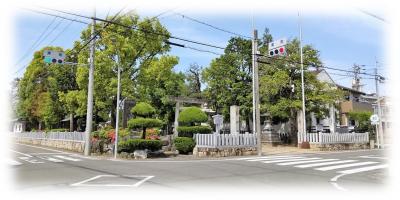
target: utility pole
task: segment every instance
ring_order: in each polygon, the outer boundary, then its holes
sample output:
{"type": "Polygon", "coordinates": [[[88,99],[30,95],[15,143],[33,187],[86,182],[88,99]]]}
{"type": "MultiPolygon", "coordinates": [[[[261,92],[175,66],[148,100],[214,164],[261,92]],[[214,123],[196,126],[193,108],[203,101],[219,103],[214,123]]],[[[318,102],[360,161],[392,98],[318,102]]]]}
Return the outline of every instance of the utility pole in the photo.
{"type": "MultiPolygon", "coordinates": [[[[85,137],[85,146],[84,153],[85,157],[90,155],[90,135],[92,131],[93,106],[93,96],[94,76],[94,68],[95,40],[94,38],[91,42],[90,47],[90,56],[89,60],[90,64],[89,71],[88,90],[87,105],[87,109],[85,137]]],[[[94,13],[92,21],[91,34],[91,38],[95,37],[95,26],[96,20],[95,22],[96,14],[96,10],[94,10],[94,13]]]]}
{"type": "MultiPolygon", "coordinates": [[[[304,75],[303,59],[303,55],[302,38],[302,32],[300,15],[298,12],[299,22],[299,36],[300,54],[301,72],[301,77],[302,95],[302,115],[303,121],[302,119],[303,125],[303,134],[305,137],[306,133],[306,115],[305,104],[305,100],[304,75]]],[[[303,139],[301,139],[300,142],[303,142],[303,139]]],[[[300,138],[302,138],[301,136],[300,138]]]]}
{"type": "Polygon", "coordinates": [[[257,147],[258,155],[261,156],[262,154],[261,134],[260,119],[260,112],[259,95],[259,91],[258,70],[257,56],[258,48],[258,38],[257,31],[255,28],[253,31],[252,53],[253,58],[252,56],[253,62],[252,61],[253,74],[253,131],[257,136],[257,147]]]}
{"type": "Polygon", "coordinates": [[[354,64],[353,69],[354,77],[352,85],[352,87],[354,90],[361,91],[361,86],[360,79],[359,75],[361,71],[361,67],[358,65],[354,64]]]}
{"type": "Polygon", "coordinates": [[[121,72],[119,62],[119,58],[117,54],[116,56],[116,62],[118,74],[118,79],[117,94],[117,98],[116,115],[116,119],[115,136],[114,153],[114,159],[118,158],[117,157],[118,141],[119,123],[119,116],[120,98],[120,74],[121,72]]]}
{"type": "Polygon", "coordinates": [[[377,141],[378,147],[383,149],[384,145],[383,134],[382,124],[381,117],[381,107],[380,102],[379,87],[380,77],[378,74],[378,63],[376,60],[375,77],[376,94],[377,100],[377,110],[378,120],[377,135],[377,139],[379,138],[379,142],[377,141]]]}

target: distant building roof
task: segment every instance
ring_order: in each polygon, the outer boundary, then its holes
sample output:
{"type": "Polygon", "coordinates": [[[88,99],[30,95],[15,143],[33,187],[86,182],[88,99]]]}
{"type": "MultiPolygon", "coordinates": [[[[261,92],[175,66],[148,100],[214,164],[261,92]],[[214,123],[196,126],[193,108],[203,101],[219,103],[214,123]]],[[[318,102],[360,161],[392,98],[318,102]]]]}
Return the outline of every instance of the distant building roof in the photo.
{"type": "Polygon", "coordinates": [[[337,87],[341,89],[349,91],[354,93],[358,93],[364,95],[366,95],[366,93],[356,90],[352,88],[347,87],[337,84],[336,85],[337,87]]]}

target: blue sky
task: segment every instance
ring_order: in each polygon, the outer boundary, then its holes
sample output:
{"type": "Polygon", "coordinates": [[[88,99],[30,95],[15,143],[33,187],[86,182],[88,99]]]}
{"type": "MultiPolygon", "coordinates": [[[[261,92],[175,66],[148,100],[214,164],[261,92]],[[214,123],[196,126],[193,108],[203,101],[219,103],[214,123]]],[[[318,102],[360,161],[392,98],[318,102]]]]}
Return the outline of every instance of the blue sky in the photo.
{"type": "MultiPolygon", "coordinates": [[[[354,63],[365,65],[366,73],[373,73],[375,58],[381,63],[381,74],[386,75],[384,51],[385,47],[385,31],[384,23],[354,9],[354,12],[347,13],[342,15],[302,13],[303,44],[310,44],[320,51],[320,58],[326,66],[350,70],[354,63]]],[[[260,14],[250,15],[229,13],[217,14],[202,14],[198,12],[194,13],[177,9],[178,12],[221,28],[244,35],[250,36],[252,29],[252,23],[254,18],[254,25],[259,31],[259,36],[267,26],[275,39],[283,37],[290,39],[298,37],[298,20],[297,13],[286,12],[280,15],[273,14],[267,15],[260,14]]],[[[232,35],[208,27],[183,18],[170,12],[160,16],[161,23],[166,26],[172,35],[224,47],[232,35]]],[[[15,18],[15,40],[14,59],[16,63],[37,39],[54,17],[37,14],[22,10],[15,18]]],[[[69,21],[64,20],[60,24],[48,38],[41,43],[35,50],[48,45],[67,25],[68,29],[57,38],[52,45],[70,48],[75,40],[79,39],[80,33],[86,25],[73,23],[69,26],[69,21]]],[[[173,46],[170,54],[178,56],[180,60],[179,64],[175,67],[175,71],[185,71],[192,62],[207,67],[212,59],[218,56],[173,46]]],[[[345,74],[344,72],[330,71],[335,82],[351,87],[351,78],[332,74],[345,74]]],[[[14,76],[22,76],[23,70],[17,73],[13,73],[26,65],[32,57],[33,51],[30,51],[28,56],[11,70],[14,76]]],[[[363,79],[364,92],[375,92],[375,87],[373,80],[363,79]]],[[[198,48],[222,53],[222,50],[176,41],[183,44],[198,48]]],[[[141,13],[139,9],[138,14],[144,16],[153,16],[161,13],[157,11],[141,13]]],[[[98,18],[106,16],[107,11],[97,11],[98,18]]],[[[61,20],[56,19],[50,30],[61,20]]],[[[111,10],[110,13],[118,12],[111,10]]]]}

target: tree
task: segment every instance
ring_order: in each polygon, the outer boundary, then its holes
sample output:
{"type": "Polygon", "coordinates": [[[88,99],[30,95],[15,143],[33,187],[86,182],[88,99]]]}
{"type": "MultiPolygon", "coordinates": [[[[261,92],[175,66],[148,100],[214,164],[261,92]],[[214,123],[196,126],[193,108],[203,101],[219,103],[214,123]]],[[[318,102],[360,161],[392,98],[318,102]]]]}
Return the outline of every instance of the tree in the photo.
{"type": "Polygon", "coordinates": [[[215,59],[211,62],[209,67],[205,68],[203,72],[203,78],[207,85],[205,92],[206,97],[211,100],[211,105],[218,113],[222,113],[225,119],[229,119],[229,106],[236,105],[240,106],[240,112],[246,121],[249,129],[252,110],[252,63],[251,48],[252,50],[251,40],[235,37],[230,39],[223,55],[215,59]]]}
{"type": "Polygon", "coordinates": [[[142,139],[146,139],[146,130],[147,128],[160,127],[162,126],[162,121],[158,119],[149,118],[155,113],[155,110],[150,104],[142,102],[140,102],[130,110],[136,116],[135,118],[128,121],[128,128],[131,129],[140,128],[143,130],[142,135],[142,139]]]}
{"type": "Polygon", "coordinates": [[[372,114],[372,112],[366,111],[351,111],[353,112],[349,112],[349,117],[351,120],[355,120],[356,124],[355,132],[371,132],[374,130],[372,124],[371,126],[370,118],[372,114]]]}
{"type": "Polygon", "coordinates": [[[74,122],[74,115],[78,116],[82,116],[86,115],[87,98],[86,94],[84,94],[82,90],[71,90],[65,93],[63,92],[58,92],[59,100],[68,114],[69,112],[70,118],[70,131],[74,130],[73,126],[74,122]]]}
{"type": "Polygon", "coordinates": [[[18,91],[17,116],[27,120],[30,126],[37,127],[42,130],[42,124],[45,124],[46,128],[50,128],[58,123],[65,113],[61,104],[58,100],[58,92],[63,92],[72,89],[76,86],[74,75],[74,67],[66,66],[58,64],[45,64],[42,58],[43,51],[48,49],[53,50],[62,51],[63,49],[59,47],[47,47],[35,52],[32,60],[29,64],[23,76],[18,84],[18,91]]]}
{"type": "Polygon", "coordinates": [[[197,107],[188,107],[183,110],[179,115],[178,120],[180,126],[178,128],[178,132],[179,136],[192,137],[193,137],[193,134],[198,133],[209,133],[213,130],[210,127],[206,126],[201,126],[201,123],[207,122],[208,118],[206,114],[199,108],[197,107]]]}
{"type": "MultiPolygon", "coordinates": [[[[271,64],[260,64],[260,86],[261,108],[261,112],[268,113],[275,122],[285,122],[289,121],[292,133],[297,133],[297,123],[293,123],[296,118],[296,113],[302,109],[301,78],[301,67],[299,63],[300,58],[299,51],[299,41],[295,39],[288,42],[286,47],[287,55],[283,58],[272,58],[267,61],[271,64]],[[294,90],[291,89],[294,84],[294,90]]],[[[342,94],[335,86],[318,80],[316,75],[319,69],[313,71],[308,68],[312,65],[320,66],[322,64],[319,58],[319,52],[310,45],[305,45],[303,48],[304,66],[304,70],[306,110],[308,114],[312,112],[319,117],[327,116],[329,109],[329,105],[333,105],[341,99],[342,94]]],[[[266,48],[262,54],[268,54],[266,48]]]]}
{"type": "Polygon", "coordinates": [[[188,94],[187,96],[198,98],[200,98],[202,97],[201,90],[202,79],[201,75],[202,71],[202,67],[197,64],[198,63],[192,63],[194,64],[190,64],[190,66],[185,75],[188,88],[188,94]]]}

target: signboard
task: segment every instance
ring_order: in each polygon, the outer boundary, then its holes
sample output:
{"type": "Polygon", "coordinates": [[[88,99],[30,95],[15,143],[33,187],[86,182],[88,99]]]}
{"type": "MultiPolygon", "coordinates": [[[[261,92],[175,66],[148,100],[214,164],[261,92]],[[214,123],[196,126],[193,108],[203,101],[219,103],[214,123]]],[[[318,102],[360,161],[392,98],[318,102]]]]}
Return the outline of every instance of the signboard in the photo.
{"type": "Polygon", "coordinates": [[[373,116],[372,114],[370,118],[371,124],[376,125],[378,124],[379,120],[379,118],[377,114],[374,114],[373,116]]]}
{"type": "Polygon", "coordinates": [[[43,58],[45,63],[46,63],[53,64],[51,63],[63,64],[65,59],[65,53],[61,51],[45,50],[43,52],[43,58]]]}

